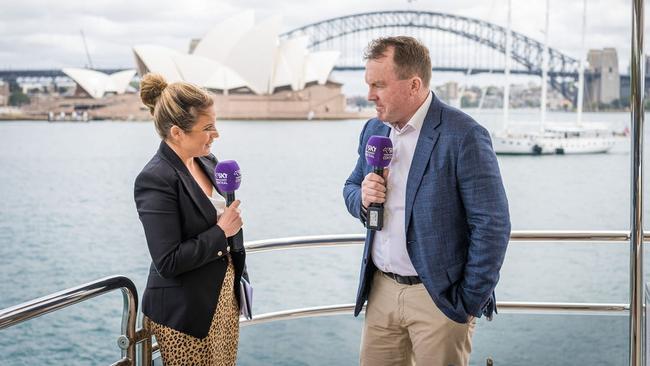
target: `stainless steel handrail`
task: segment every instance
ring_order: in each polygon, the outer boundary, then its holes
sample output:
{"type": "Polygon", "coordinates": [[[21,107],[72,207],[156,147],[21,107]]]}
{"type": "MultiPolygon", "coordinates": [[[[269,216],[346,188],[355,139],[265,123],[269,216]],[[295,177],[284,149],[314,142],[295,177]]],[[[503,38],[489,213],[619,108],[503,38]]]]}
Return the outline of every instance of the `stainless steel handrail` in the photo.
{"type": "MultiPolygon", "coordinates": [[[[545,313],[564,314],[568,313],[589,314],[606,314],[611,313],[623,315],[629,311],[628,304],[606,304],[584,303],[562,303],[540,302],[536,303],[530,302],[498,302],[498,307],[500,312],[512,313],[516,312],[537,313],[545,313]]],[[[344,315],[353,313],[355,304],[339,304],[334,305],[304,308],[265,313],[255,317],[251,320],[240,318],[240,326],[250,326],[277,321],[281,321],[322,316],[344,315]]]]}
{"type": "MultiPolygon", "coordinates": [[[[629,306],[626,304],[610,303],[564,303],[542,302],[497,302],[500,313],[541,313],[564,314],[588,314],[592,315],[601,314],[608,314],[623,315],[629,311],[629,306]]],[[[323,316],[347,315],[352,314],[355,306],[354,304],[340,304],[333,305],[303,308],[271,312],[255,316],[251,319],[240,318],[240,325],[244,327],[256,325],[278,321],[282,321],[323,316]]],[[[159,350],[158,344],[154,343],[150,352],[155,352],[159,350]]],[[[365,304],[362,311],[365,312],[365,304]]]]}
{"type": "Polygon", "coordinates": [[[122,359],[117,363],[125,366],[127,361],[134,365],[135,357],[135,331],[138,303],[138,298],[136,286],[131,280],[123,276],[111,276],[61,291],[7,308],[0,310],[0,330],[40,316],[101,295],[120,289],[123,295],[124,307],[121,330],[122,334],[118,340],[118,345],[122,351],[122,359]]]}
{"type": "MultiPolygon", "coordinates": [[[[149,356],[159,348],[157,344],[151,345],[151,337],[142,329],[136,330],[137,305],[138,301],[137,291],[132,281],[124,276],[112,276],[62,291],[8,308],[0,310],[0,330],[19,323],[117,289],[121,289],[124,297],[124,307],[122,323],[122,334],[117,342],[122,351],[122,358],[113,365],[133,364],[136,356],[135,349],[137,343],[143,343],[143,360],[150,360],[149,356]]],[[[255,253],[288,249],[347,246],[364,244],[365,234],[343,234],[335,235],[305,236],[253,241],[246,243],[247,253],[255,253]]],[[[511,242],[585,242],[622,243],[630,240],[630,233],[623,231],[514,231],[511,235],[511,242]]],[[[541,312],[560,313],[564,312],[577,313],[614,313],[629,312],[629,306],[624,304],[564,303],[498,302],[499,309],[506,312],[541,312]]],[[[345,304],[283,311],[259,315],[250,320],[241,320],[242,327],[278,320],[350,313],[353,309],[353,304],[345,304]]],[[[649,239],[650,235],[643,238],[649,239]]]]}
{"type": "MultiPolygon", "coordinates": [[[[341,234],[335,235],[302,236],[250,241],[245,244],[246,250],[248,254],[280,250],[346,246],[363,244],[365,240],[365,234],[341,234]]],[[[630,238],[630,233],[625,231],[512,231],[510,242],[595,242],[625,244],[630,238]]],[[[540,312],[561,313],[565,312],[580,313],[620,313],[629,311],[629,306],[625,304],[564,303],[498,302],[499,309],[506,312],[540,312]]],[[[248,326],[275,321],[285,320],[309,317],[345,314],[353,312],[354,304],[346,304],[279,311],[259,315],[250,320],[242,318],[239,323],[243,326],[248,326]]],[[[154,343],[151,347],[152,353],[159,350],[158,344],[154,343]]],[[[645,238],[650,239],[650,235],[645,238]]]]}
{"type": "Polygon", "coordinates": [[[250,241],[245,244],[247,254],[261,252],[271,251],[279,249],[311,248],[318,247],[345,246],[362,244],[365,239],[365,234],[339,234],[337,235],[327,235],[305,236],[288,237],[282,238],[250,241]]]}
{"type": "MultiPolygon", "coordinates": [[[[357,245],[365,243],[365,234],[341,234],[338,235],[301,236],[273,239],[250,241],[245,244],[247,253],[265,252],[282,249],[292,249],[357,245]]],[[[537,231],[521,230],[511,232],[511,242],[550,242],[554,244],[557,242],[596,242],[606,244],[627,244],[631,238],[630,232],[624,231],[537,231]]],[[[650,240],[650,235],[646,235],[643,240],[650,240]]]]}

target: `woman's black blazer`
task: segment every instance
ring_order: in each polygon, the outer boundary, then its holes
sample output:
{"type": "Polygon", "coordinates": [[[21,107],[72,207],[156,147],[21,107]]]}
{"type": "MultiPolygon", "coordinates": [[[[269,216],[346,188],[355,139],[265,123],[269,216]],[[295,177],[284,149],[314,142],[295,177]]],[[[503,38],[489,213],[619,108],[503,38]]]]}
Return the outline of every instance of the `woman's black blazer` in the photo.
{"type": "MultiPolygon", "coordinates": [[[[215,208],[178,156],[163,140],[158,150],[135,180],[134,197],[139,217],[143,225],[148,247],[153,260],[142,302],[143,313],[155,322],[198,338],[207,336],[215,310],[227,267],[228,244],[223,230],[216,225],[217,217],[215,208]]],[[[231,251],[235,273],[234,287],[236,298],[239,299],[239,282],[245,267],[245,251],[231,251]]],[[[213,172],[218,160],[211,155],[195,159],[210,179],[216,190],[213,172]]],[[[243,235],[241,230],[233,239],[236,247],[243,248],[243,235]]]]}

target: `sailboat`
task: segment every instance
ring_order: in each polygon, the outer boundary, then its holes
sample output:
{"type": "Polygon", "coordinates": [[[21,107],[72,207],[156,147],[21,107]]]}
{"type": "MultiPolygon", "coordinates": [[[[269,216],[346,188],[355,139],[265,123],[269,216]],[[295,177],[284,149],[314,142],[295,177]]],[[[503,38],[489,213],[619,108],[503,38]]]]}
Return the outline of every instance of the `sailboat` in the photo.
{"type": "Polygon", "coordinates": [[[508,113],[509,103],[509,80],[511,56],[511,0],[508,0],[508,10],[506,40],[506,55],[504,96],[503,111],[504,109],[503,124],[501,131],[493,133],[493,144],[496,154],[531,155],[554,154],[578,154],[607,153],[617,142],[616,135],[607,125],[592,123],[587,126],[582,121],[582,114],[584,79],[584,53],[586,18],[586,0],[583,1],[582,46],[579,70],[577,121],[575,125],[560,123],[551,124],[546,122],[546,111],[548,56],[549,0],[546,1],[545,35],[542,61],[541,116],[539,127],[536,131],[512,131],[508,125],[509,117],[508,113]]]}

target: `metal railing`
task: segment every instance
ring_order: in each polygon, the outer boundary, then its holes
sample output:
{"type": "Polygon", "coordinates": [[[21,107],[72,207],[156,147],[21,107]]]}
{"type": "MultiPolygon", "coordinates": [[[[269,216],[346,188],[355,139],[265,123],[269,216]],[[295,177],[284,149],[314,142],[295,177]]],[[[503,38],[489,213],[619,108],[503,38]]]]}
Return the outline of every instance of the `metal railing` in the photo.
{"type": "MultiPolygon", "coordinates": [[[[338,235],[303,236],[260,240],[247,242],[245,246],[247,254],[260,253],[281,250],[352,246],[363,245],[365,240],[365,234],[344,234],[338,235]]],[[[630,239],[630,233],[625,231],[512,231],[511,236],[511,244],[524,244],[530,242],[555,244],[559,242],[587,242],[591,244],[606,244],[625,245],[630,239]]],[[[537,313],[563,314],[567,313],[596,314],[615,314],[624,315],[629,313],[629,304],[564,303],[558,302],[497,302],[499,309],[504,312],[537,313]]],[[[340,315],[353,312],[354,304],[343,304],[278,311],[258,315],[250,320],[242,318],[239,323],[243,326],[251,326],[269,322],[290,320],[309,317],[340,315]]],[[[152,343],[151,352],[157,352],[159,348],[157,343],[152,343]]],[[[650,239],[650,235],[645,238],[650,239]]]]}
{"type": "MultiPolygon", "coordinates": [[[[509,313],[513,312],[530,313],[573,314],[609,314],[624,315],[629,312],[629,307],[625,304],[605,304],[583,303],[556,303],[542,302],[538,303],[526,302],[497,302],[499,311],[509,313]]],[[[322,316],[329,316],[351,314],[354,310],[355,304],[342,304],[338,305],[334,305],[296,309],[290,310],[266,313],[255,317],[251,320],[245,319],[240,320],[241,326],[249,326],[278,321],[282,321],[322,316]]],[[[365,304],[363,310],[365,312],[365,304]]]]}
{"type": "Polygon", "coordinates": [[[112,365],[133,365],[136,355],[135,347],[136,323],[138,304],[137,289],[131,280],[123,276],[113,276],[104,278],[58,292],[4,309],[0,310],[0,330],[29,320],[51,312],[59,310],[80,302],[120,289],[122,291],[124,307],[122,317],[121,334],[118,340],[118,345],[122,351],[122,358],[112,365]]]}
{"type": "MultiPolygon", "coordinates": [[[[140,358],[142,365],[150,365],[153,352],[159,351],[157,343],[152,343],[151,335],[142,328],[136,330],[136,323],[138,298],[135,286],[131,280],[122,276],[114,276],[95,281],[14,306],[0,311],[0,330],[11,326],[118,289],[122,290],[124,298],[124,306],[121,330],[122,334],[118,339],[118,345],[122,350],[122,358],[112,365],[134,365],[136,357],[136,346],[141,343],[140,358]]],[[[306,236],[253,241],[246,243],[246,250],[248,254],[291,249],[333,247],[361,245],[365,242],[365,234],[306,236]]],[[[528,242],[580,242],[610,244],[623,244],[630,239],[630,232],[621,231],[516,231],[511,234],[511,244],[524,244],[528,242]]],[[[629,314],[630,308],[628,304],[569,303],[549,302],[498,302],[499,309],[503,312],[538,313],[607,314],[629,314]]],[[[347,314],[352,313],[353,304],[342,304],[298,309],[286,310],[258,315],[251,320],[240,319],[241,326],[251,326],[264,323],[310,317],[347,314]]],[[[650,239],[650,234],[643,239],[650,239]]]]}
{"type": "MultiPolygon", "coordinates": [[[[624,244],[629,241],[631,237],[630,232],[621,231],[534,231],[521,230],[511,232],[510,243],[527,242],[548,242],[554,244],[558,242],[585,242],[609,244],[624,244]]],[[[365,234],[344,234],[341,235],[303,236],[260,240],[247,242],[245,246],[247,254],[277,250],[324,247],[360,245],[365,242],[365,234]]],[[[650,235],[646,235],[643,240],[650,240],[650,235]]]]}

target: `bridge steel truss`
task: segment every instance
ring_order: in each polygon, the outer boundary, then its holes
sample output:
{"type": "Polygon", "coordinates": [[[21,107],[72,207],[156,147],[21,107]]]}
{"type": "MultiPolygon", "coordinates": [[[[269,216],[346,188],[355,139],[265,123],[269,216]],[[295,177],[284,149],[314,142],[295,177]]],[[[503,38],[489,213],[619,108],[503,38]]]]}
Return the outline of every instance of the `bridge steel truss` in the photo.
{"type": "MultiPolygon", "coordinates": [[[[322,43],[357,33],[376,29],[399,28],[427,29],[446,32],[462,37],[495,50],[505,55],[506,28],[486,21],[445,13],[421,11],[378,11],[350,15],[328,19],[301,27],[282,34],[280,38],[285,39],[301,35],[308,35],[311,49],[317,48],[322,43]]],[[[577,91],[576,84],[578,79],[579,61],[549,46],[549,56],[548,75],[551,86],[565,97],[575,103],[577,91]]],[[[512,73],[535,75],[541,76],[544,44],[529,37],[511,30],[511,56],[515,63],[523,67],[517,69],[513,67],[512,73]]],[[[503,72],[503,70],[461,67],[455,68],[432,66],[434,71],[455,71],[473,74],[485,72],[503,72]]],[[[334,70],[361,70],[365,67],[360,64],[355,66],[336,66],[334,70]]],[[[594,75],[586,75],[587,80],[594,75]]]]}

